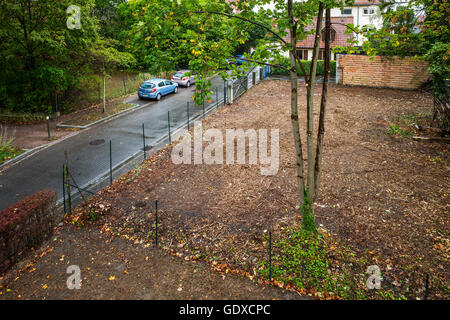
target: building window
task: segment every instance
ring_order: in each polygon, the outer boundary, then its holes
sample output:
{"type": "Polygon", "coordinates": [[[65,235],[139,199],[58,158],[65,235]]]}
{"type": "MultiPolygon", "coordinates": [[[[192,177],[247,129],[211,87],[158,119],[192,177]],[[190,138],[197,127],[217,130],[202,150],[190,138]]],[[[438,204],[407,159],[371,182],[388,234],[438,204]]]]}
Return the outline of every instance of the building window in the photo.
{"type": "Polygon", "coordinates": [[[363,10],[363,14],[366,15],[371,15],[375,14],[375,9],[371,8],[364,8],[363,10]]]}
{"type": "MultiPolygon", "coordinates": [[[[326,55],[325,54],[325,49],[319,49],[318,58],[318,60],[324,60],[326,55]]],[[[329,55],[330,60],[331,60],[332,54],[332,50],[330,50],[329,55]]]]}
{"type": "Polygon", "coordinates": [[[297,57],[298,59],[303,60],[308,60],[308,50],[298,49],[296,51],[297,57]]]}
{"type": "Polygon", "coordinates": [[[341,9],[341,14],[344,15],[351,15],[352,13],[352,9],[350,8],[344,8],[346,9],[341,9]]]}

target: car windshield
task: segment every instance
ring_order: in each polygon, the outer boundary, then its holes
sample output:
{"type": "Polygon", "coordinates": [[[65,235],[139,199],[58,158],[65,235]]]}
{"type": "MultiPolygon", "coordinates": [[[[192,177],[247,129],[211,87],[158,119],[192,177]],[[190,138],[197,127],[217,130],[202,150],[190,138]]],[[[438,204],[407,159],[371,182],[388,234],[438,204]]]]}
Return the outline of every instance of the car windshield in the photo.
{"type": "Polygon", "coordinates": [[[180,77],[180,78],[184,76],[184,73],[177,72],[174,76],[176,77],[180,77]]]}
{"type": "Polygon", "coordinates": [[[155,87],[155,84],[151,83],[144,83],[140,86],[145,89],[150,89],[155,87]]]}

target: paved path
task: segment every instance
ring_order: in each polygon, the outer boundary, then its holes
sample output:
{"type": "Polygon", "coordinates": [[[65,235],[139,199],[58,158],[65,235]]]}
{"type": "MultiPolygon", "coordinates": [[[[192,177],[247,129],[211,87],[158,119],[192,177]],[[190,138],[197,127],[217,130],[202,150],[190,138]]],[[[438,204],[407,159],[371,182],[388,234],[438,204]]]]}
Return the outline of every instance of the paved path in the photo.
{"type": "MultiPolygon", "coordinates": [[[[80,187],[86,185],[95,178],[108,173],[110,165],[109,148],[109,141],[111,140],[113,155],[112,159],[113,167],[121,163],[143,149],[142,126],[143,122],[145,126],[146,146],[152,146],[167,134],[168,111],[170,111],[171,127],[176,128],[183,124],[187,118],[187,101],[191,101],[190,116],[202,114],[202,106],[194,107],[191,97],[193,93],[194,87],[180,89],[178,93],[163,97],[159,102],[138,99],[137,95],[127,98],[127,102],[139,104],[146,107],[88,129],[55,144],[25,159],[11,167],[0,172],[0,210],[12,205],[23,198],[44,189],[57,191],[58,199],[62,199],[62,168],[64,161],[64,151],[68,150],[70,167],[75,180],[80,187]],[[105,140],[99,144],[91,144],[97,140],[105,140]]],[[[223,98],[223,81],[219,77],[212,80],[214,90],[218,88],[219,100],[223,98]]],[[[212,104],[216,98],[214,94],[212,104]]]]}

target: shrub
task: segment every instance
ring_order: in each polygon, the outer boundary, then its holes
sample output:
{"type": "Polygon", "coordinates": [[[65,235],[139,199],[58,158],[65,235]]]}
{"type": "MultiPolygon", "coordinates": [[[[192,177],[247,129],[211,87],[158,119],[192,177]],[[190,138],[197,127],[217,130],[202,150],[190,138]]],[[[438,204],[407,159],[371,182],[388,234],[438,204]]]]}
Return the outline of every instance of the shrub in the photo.
{"type": "MultiPolygon", "coordinates": [[[[284,57],[276,61],[275,62],[275,63],[287,68],[290,68],[290,60],[288,57],[284,57]]],[[[317,62],[316,75],[323,75],[324,73],[324,60],[318,60],[317,62]]],[[[273,74],[282,75],[289,75],[289,72],[283,69],[279,68],[273,68],[271,73],[273,74]]],[[[309,74],[311,66],[311,61],[309,60],[302,60],[302,64],[307,74],[309,74]]],[[[330,64],[330,74],[335,76],[336,72],[336,61],[331,59],[330,64]]],[[[296,73],[300,76],[303,76],[302,72],[297,61],[298,73],[296,73]]]]}
{"type": "Polygon", "coordinates": [[[31,196],[27,197],[10,207],[0,211],[0,273],[5,271],[16,262],[18,261],[21,255],[33,247],[38,245],[49,236],[52,234],[55,220],[55,216],[56,193],[51,191],[41,191],[31,196]]]}

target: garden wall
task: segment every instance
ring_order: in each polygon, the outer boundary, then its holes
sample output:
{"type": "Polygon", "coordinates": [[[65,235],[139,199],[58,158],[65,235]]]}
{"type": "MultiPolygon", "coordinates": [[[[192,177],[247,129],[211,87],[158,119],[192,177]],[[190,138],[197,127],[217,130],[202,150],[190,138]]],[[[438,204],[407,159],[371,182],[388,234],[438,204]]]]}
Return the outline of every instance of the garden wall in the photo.
{"type": "Polygon", "coordinates": [[[21,258],[21,256],[33,247],[37,246],[52,234],[56,216],[56,193],[48,191],[42,191],[22,200],[9,208],[0,211],[0,274],[4,272],[21,258]]]}
{"type": "Polygon", "coordinates": [[[337,71],[336,82],[345,85],[356,85],[374,87],[381,87],[405,89],[417,89],[430,78],[429,74],[427,70],[428,65],[425,61],[420,61],[410,58],[384,57],[380,56],[375,56],[371,61],[369,56],[361,55],[343,55],[339,54],[337,57],[337,71]]]}

